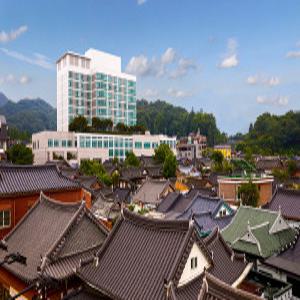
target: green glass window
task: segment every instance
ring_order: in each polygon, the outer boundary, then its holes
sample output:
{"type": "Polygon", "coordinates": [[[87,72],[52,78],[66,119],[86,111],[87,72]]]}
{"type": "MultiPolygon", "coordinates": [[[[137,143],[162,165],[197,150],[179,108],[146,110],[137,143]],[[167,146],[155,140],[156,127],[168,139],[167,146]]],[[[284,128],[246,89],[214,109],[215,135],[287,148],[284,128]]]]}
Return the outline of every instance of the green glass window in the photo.
{"type": "Polygon", "coordinates": [[[72,147],[72,140],[68,140],[67,143],[68,147],[72,147]]]}
{"type": "Polygon", "coordinates": [[[97,138],[96,137],[92,137],[92,148],[97,148],[97,138]]]}
{"type": "Polygon", "coordinates": [[[114,155],[113,156],[114,152],[113,154],[113,149],[109,149],[109,157],[113,157],[114,155]]]}
{"type": "Polygon", "coordinates": [[[98,139],[98,148],[102,148],[102,139],[98,139]]]}
{"type": "Polygon", "coordinates": [[[54,147],[59,147],[59,142],[56,138],[54,141],[54,147]]]}
{"type": "Polygon", "coordinates": [[[142,148],[142,142],[135,142],[135,148],[140,149],[142,148]]]}
{"type": "Polygon", "coordinates": [[[151,145],[151,143],[149,142],[144,142],[144,149],[150,149],[151,145]]]}
{"type": "Polygon", "coordinates": [[[66,147],[67,145],[67,141],[66,140],[62,140],[62,147],[66,147]]]}
{"type": "Polygon", "coordinates": [[[53,140],[52,139],[48,139],[48,147],[53,147],[53,140]]]}

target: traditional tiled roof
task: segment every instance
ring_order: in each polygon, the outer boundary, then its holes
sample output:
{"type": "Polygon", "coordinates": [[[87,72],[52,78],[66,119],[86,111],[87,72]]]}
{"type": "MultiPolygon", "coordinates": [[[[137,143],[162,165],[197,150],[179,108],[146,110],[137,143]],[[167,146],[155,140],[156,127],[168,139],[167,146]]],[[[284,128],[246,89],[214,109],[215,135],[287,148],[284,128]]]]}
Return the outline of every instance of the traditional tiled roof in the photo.
{"type": "Polygon", "coordinates": [[[259,257],[266,258],[281,251],[291,243],[294,241],[298,233],[295,229],[291,228],[288,224],[282,217],[280,213],[270,211],[251,207],[240,206],[230,224],[222,230],[222,234],[224,238],[235,250],[259,257]]]}
{"type": "Polygon", "coordinates": [[[208,263],[208,271],[229,284],[233,284],[241,277],[247,266],[242,255],[234,255],[217,231],[208,239],[203,240],[199,237],[195,226],[190,221],[170,221],[150,219],[137,215],[125,210],[96,256],[94,260],[83,262],[77,272],[82,280],[101,294],[111,299],[166,299],[171,287],[173,295],[181,299],[197,299],[200,290],[202,278],[201,274],[193,280],[192,284],[196,283],[196,288],[190,288],[190,283],[178,286],[184,268],[193,245],[196,243],[208,263]],[[181,297],[189,293],[190,297],[181,297]]]}
{"type": "Polygon", "coordinates": [[[282,215],[286,218],[300,221],[300,191],[295,190],[277,189],[270,202],[265,205],[264,208],[267,209],[274,211],[279,211],[277,210],[281,209],[282,215]]]}
{"type": "Polygon", "coordinates": [[[121,173],[120,179],[131,181],[131,180],[135,180],[145,178],[145,174],[144,176],[142,168],[136,167],[124,167],[126,168],[122,168],[121,173]]]}
{"type": "Polygon", "coordinates": [[[80,189],[80,184],[64,176],[60,173],[55,165],[24,166],[8,165],[0,165],[0,197],[6,197],[27,194],[38,193],[41,191],[54,191],[69,190],[80,189]]]}
{"type": "MultiPolygon", "coordinates": [[[[96,249],[100,247],[109,232],[100,224],[86,207],[84,202],[70,203],[64,203],[53,200],[47,197],[41,193],[40,198],[11,232],[4,238],[4,242],[8,245],[8,253],[19,252],[27,258],[27,265],[25,266],[17,263],[9,265],[3,265],[7,270],[22,280],[28,282],[35,280],[38,275],[37,268],[40,267],[41,271],[56,279],[63,279],[73,274],[73,270],[79,263],[80,258],[86,258],[92,256],[96,249]]],[[[1,251],[0,256],[1,261],[7,253],[1,251]]]]}
{"type": "Polygon", "coordinates": [[[139,158],[141,162],[144,167],[149,167],[154,166],[158,164],[156,160],[155,160],[153,156],[147,156],[143,155],[139,157],[139,158]]]}
{"type": "Polygon", "coordinates": [[[215,217],[212,213],[208,212],[204,213],[194,214],[193,217],[195,221],[198,226],[201,233],[206,234],[210,232],[216,228],[217,227],[221,230],[229,224],[234,216],[234,214],[229,215],[221,217],[215,217]]]}
{"type": "Polygon", "coordinates": [[[273,256],[267,259],[264,263],[278,269],[280,269],[286,272],[296,276],[300,277],[300,238],[298,237],[297,241],[291,245],[291,247],[276,256],[273,256]]]}
{"type": "Polygon", "coordinates": [[[146,171],[148,176],[152,178],[158,178],[163,177],[162,166],[160,165],[156,165],[158,166],[149,166],[145,168],[146,171]]]}
{"type": "Polygon", "coordinates": [[[170,181],[166,180],[154,180],[150,179],[152,180],[146,180],[140,187],[137,191],[135,195],[133,195],[133,201],[136,202],[140,202],[146,204],[159,204],[161,201],[162,194],[167,188],[171,187],[172,189],[170,181]]]}
{"type": "Polygon", "coordinates": [[[283,167],[283,163],[282,162],[279,158],[271,159],[267,159],[261,158],[263,159],[259,159],[256,163],[256,169],[259,170],[263,171],[266,170],[272,170],[277,168],[281,168],[283,167]]]}
{"type": "Polygon", "coordinates": [[[233,287],[223,282],[217,278],[207,272],[206,271],[203,281],[201,289],[198,300],[260,300],[261,298],[249,293],[239,289],[233,287]]]}
{"type": "Polygon", "coordinates": [[[174,218],[182,213],[192,202],[198,194],[197,190],[191,189],[188,193],[184,195],[177,192],[175,192],[171,193],[164,198],[158,207],[158,211],[167,214],[167,217],[171,219],[174,218]]]}

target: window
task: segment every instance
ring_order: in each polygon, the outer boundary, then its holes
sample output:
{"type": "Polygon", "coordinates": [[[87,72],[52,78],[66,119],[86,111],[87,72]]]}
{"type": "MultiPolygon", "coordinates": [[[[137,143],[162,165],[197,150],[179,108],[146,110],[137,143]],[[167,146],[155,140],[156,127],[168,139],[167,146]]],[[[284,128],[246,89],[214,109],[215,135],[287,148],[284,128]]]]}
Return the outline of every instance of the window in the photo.
{"type": "Polygon", "coordinates": [[[54,142],[54,147],[59,147],[59,141],[55,139],[54,142]]]}
{"type": "Polygon", "coordinates": [[[150,142],[144,142],[144,149],[150,149],[151,142],[150,144],[150,142]]]}
{"type": "Polygon", "coordinates": [[[193,270],[197,268],[197,257],[192,257],[191,260],[191,269],[193,270]]]}
{"type": "Polygon", "coordinates": [[[10,223],[11,215],[10,210],[4,210],[0,211],[0,228],[9,227],[10,227],[10,223]]]}
{"type": "Polygon", "coordinates": [[[53,147],[53,140],[52,139],[48,139],[48,147],[53,147]]]}
{"type": "Polygon", "coordinates": [[[66,147],[67,145],[67,141],[66,140],[62,140],[62,147],[66,147]]]}
{"type": "Polygon", "coordinates": [[[140,149],[142,148],[142,142],[135,142],[135,148],[140,149]]]}

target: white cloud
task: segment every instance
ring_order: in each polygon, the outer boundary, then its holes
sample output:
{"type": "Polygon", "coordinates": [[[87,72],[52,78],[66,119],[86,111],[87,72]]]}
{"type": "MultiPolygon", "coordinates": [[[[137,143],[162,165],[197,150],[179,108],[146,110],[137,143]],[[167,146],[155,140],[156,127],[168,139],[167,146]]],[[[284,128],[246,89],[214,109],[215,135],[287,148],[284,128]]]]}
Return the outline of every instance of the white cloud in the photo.
{"type": "Polygon", "coordinates": [[[219,68],[230,68],[238,66],[239,62],[237,55],[237,52],[238,44],[236,40],[237,39],[231,38],[227,40],[227,53],[224,57],[220,64],[219,63],[219,68]]]}
{"type": "Polygon", "coordinates": [[[173,63],[176,57],[176,53],[174,49],[173,48],[169,48],[162,54],[161,59],[161,63],[165,65],[168,64],[173,63]]]}
{"type": "Polygon", "coordinates": [[[142,93],[142,97],[147,99],[148,98],[157,98],[159,93],[158,92],[156,89],[147,89],[143,92],[142,93]]]}
{"type": "Polygon", "coordinates": [[[1,31],[0,34],[0,43],[6,43],[14,40],[18,38],[21,34],[25,33],[28,29],[29,28],[25,25],[22,26],[14,30],[12,30],[9,32],[1,31]]]}
{"type": "Polygon", "coordinates": [[[172,48],[167,48],[162,55],[158,58],[155,57],[149,58],[145,55],[133,56],[130,60],[126,68],[126,72],[134,74],[138,76],[150,76],[161,77],[166,76],[170,78],[177,78],[186,75],[189,71],[197,68],[197,64],[193,60],[185,58],[178,57],[176,51],[172,48]],[[172,64],[175,68],[174,70],[169,70],[172,68],[172,64]],[[175,67],[176,63],[178,65],[175,67]]]}
{"type": "Polygon", "coordinates": [[[130,60],[126,68],[126,72],[134,74],[138,76],[152,76],[161,77],[165,75],[167,66],[171,64],[175,61],[176,55],[176,51],[172,48],[167,48],[165,52],[164,52],[158,60],[156,57],[152,57],[152,59],[150,59],[146,56],[145,55],[133,56],[130,60]]]}
{"type": "Polygon", "coordinates": [[[171,97],[178,98],[185,98],[191,96],[192,94],[188,92],[182,90],[178,90],[173,88],[169,88],[167,92],[171,97]]]}
{"type": "Polygon", "coordinates": [[[300,58],[300,51],[289,51],[286,55],[287,58],[300,58]]]}
{"type": "Polygon", "coordinates": [[[230,56],[223,59],[219,66],[221,68],[229,68],[236,67],[239,63],[238,59],[236,54],[234,54],[230,56]]]}
{"type": "Polygon", "coordinates": [[[193,60],[189,59],[182,58],[180,59],[179,59],[177,68],[173,71],[170,74],[170,78],[174,78],[173,79],[185,76],[190,70],[193,70],[197,68],[197,65],[193,60]]]}
{"type": "Polygon", "coordinates": [[[25,85],[31,82],[31,78],[29,76],[25,75],[19,76],[21,77],[16,77],[16,76],[12,74],[8,74],[8,75],[0,77],[0,84],[8,83],[9,84],[18,84],[25,85]]]}
{"type": "Polygon", "coordinates": [[[138,76],[144,76],[149,75],[151,67],[150,69],[150,66],[151,64],[146,56],[142,55],[138,55],[140,56],[133,56],[130,60],[126,68],[126,72],[134,74],[138,76]]]}
{"type": "Polygon", "coordinates": [[[258,84],[269,86],[271,87],[276,86],[280,84],[280,80],[279,77],[275,76],[272,76],[270,77],[257,74],[256,75],[252,75],[247,78],[246,82],[250,85],[260,85],[258,84]]]}
{"type": "Polygon", "coordinates": [[[256,101],[257,103],[262,104],[270,105],[281,106],[287,106],[289,102],[288,96],[273,96],[269,97],[265,96],[257,96],[256,101]]]}
{"type": "Polygon", "coordinates": [[[51,70],[55,68],[53,63],[45,56],[41,54],[37,53],[34,53],[32,57],[25,56],[24,54],[4,48],[0,48],[1,51],[8,56],[12,57],[19,60],[30,64],[39,66],[46,69],[51,69],[51,70]]]}
{"type": "Polygon", "coordinates": [[[142,5],[146,3],[148,1],[146,0],[137,0],[137,4],[140,5],[142,5]]]}

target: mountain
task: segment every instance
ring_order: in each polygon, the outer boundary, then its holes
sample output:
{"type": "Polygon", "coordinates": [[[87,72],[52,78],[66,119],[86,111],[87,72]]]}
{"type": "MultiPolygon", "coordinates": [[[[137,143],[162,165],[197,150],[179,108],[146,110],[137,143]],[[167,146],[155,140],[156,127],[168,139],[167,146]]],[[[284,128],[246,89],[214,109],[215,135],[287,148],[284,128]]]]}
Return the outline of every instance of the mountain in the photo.
{"type": "Polygon", "coordinates": [[[0,92],[0,107],[6,104],[9,100],[4,94],[0,92]]]}
{"type": "MultiPolygon", "coordinates": [[[[0,114],[5,115],[9,127],[15,127],[21,131],[26,131],[31,134],[31,133],[38,132],[44,130],[56,130],[56,109],[49,105],[45,100],[37,98],[38,99],[22,99],[18,102],[14,102],[8,99],[5,104],[0,107],[0,114]]],[[[3,99],[7,99],[4,95],[3,99]]]]}
{"type": "Polygon", "coordinates": [[[164,133],[170,135],[175,135],[179,137],[187,135],[192,132],[197,132],[199,128],[201,134],[206,135],[208,140],[208,145],[212,146],[216,144],[226,142],[227,138],[225,134],[220,131],[217,127],[215,118],[213,114],[206,113],[201,110],[197,112],[193,111],[189,112],[185,109],[181,107],[173,105],[164,101],[158,100],[154,102],[149,102],[143,99],[137,101],[137,124],[142,125],[149,129],[151,133],[155,134],[164,133]]]}

